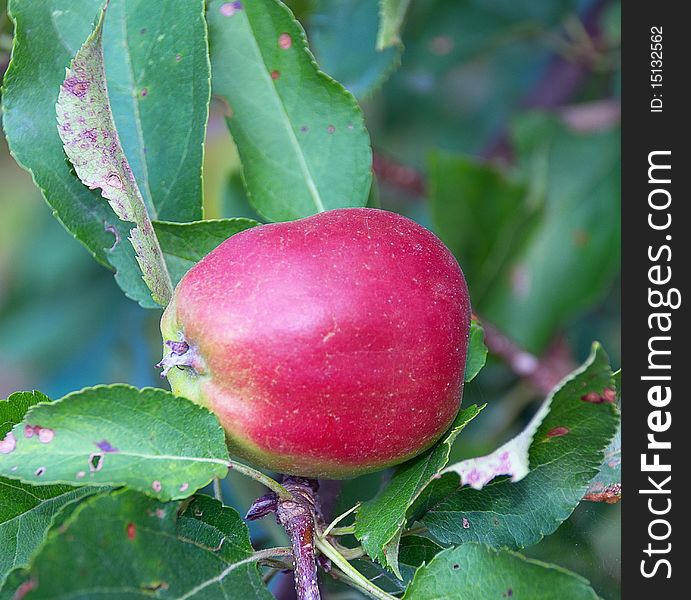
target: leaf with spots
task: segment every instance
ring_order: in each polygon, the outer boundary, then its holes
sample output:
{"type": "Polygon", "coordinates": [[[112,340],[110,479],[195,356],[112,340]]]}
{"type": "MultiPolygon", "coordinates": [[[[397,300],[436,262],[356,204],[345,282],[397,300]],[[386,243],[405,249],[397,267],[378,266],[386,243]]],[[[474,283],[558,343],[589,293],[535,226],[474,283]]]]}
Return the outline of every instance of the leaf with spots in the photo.
{"type": "Polygon", "coordinates": [[[497,550],[475,543],[468,543],[456,548],[450,548],[440,553],[426,565],[419,568],[411,584],[403,595],[404,600],[426,600],[433,598],[473,600],[502,599],[558,600],[564,598],[571,600],[598,600],[598,596],[585,579],[558,566],[532,560],[506,550],[497,550]]]}
{"type": "Polygon", "coordinates": [[[260,214],[272,221],[292,220],[334,208],[366,206],[372,181],[370,145],[362,114],[353,96],[340,85],[319,70],[308,48],[304,32],[287,7],[276,0],[252,0],[240,2],[214,0],[209,3],[207,14],[210,39],[213,89],[227,104],[227,122],[239,152],[250,202],[260,214]]]}
{"type": "Polygon", "coordinates": [[[73,173],[65,157],[55,121],[55,105],[60,85],[64,81],[65,69],[80,46],[93,29],[93,25],[104,0],[84,0],[77,6],[69,2],[28,2],[15,0],[9,4],[8,11],[15,25],[12,59],[4,78],[2,99],[3,127],[11,153],[18,163],[31,173],[37,185],[58,219],[104,266],[109,264],[105,249],[113,245],[113,235],[106,231],[105,224],[113,224],[124,238],[127,234],[125,223],[121,224],[97,191],[86,188],[73,173]]]}
{"type": "Polygon", "coordinates": [[[31,392],[16,392],[10,395],[6,400],[0,401],[0,440],[0,444],[5,443],[8,447],[10,443],[5,437],[7,433],[11,430],[13,426],[20,422],[30,407],[41,402],[48,402],[49,398],[40,392],[35,390],[31,392]]]}
{"type": "Polygon", "coordinates": [[[97,597],[107,590],[109,595],[131,598],[174,598],[178,600],[200,600],[214,598],[236,598],[266,600],[273,598],[262,582],[247,528],[237,512],[206,496],[196,496],[188,501],[165,503],[133,491],[122,490],[96,496],[80,505],[58,530],[53,532],[32,561],[28,580],[35,582],[25,600],[86,597],[97,597]],[[67,577],[63,575],[74,570],[75,565],[79,565],[81,577],[67,577]]]}
{"type": "MultiPolygon", "coordinates": [[[[584,499],[593,502],[604,502],[610,504],[620,502],[622,493],[622,483],[621,470],[622,466],[621,445],[621,421],[620,419],[616,434],[604,453],[604,459],[598,473],[590,483],[584,499]]],[[[621,412],[621,369],[614,376],[617,393],[617,405],[621,412]]]]}
{"type": "Polygon", "coordinates": [[[488,352],[487,347],[484,342],[484,330],[480,322],[476,318],[472,318],[468,346],[468,350],[465,371],[465,381],[468,382],[473,380],[479,373],[485,365],[488,352]]]}
{"type": "Polygon", "coordinates": [[[439,473],[447,463],[451,446],[464,427],[479,414],[483,407],[473,405],[460,412],[449,430],[437,444],[424,453],[398,467],[390,482],[378,496],[364,503],[358,511],[355,523],[355,535],[369,556],[391,570],[400,578],[401,574],[398,564],[398,556],[400,537],[405,524],[407,511],[422,491],[439,473]]]}
{"type": "Polygon", "coordinates": [[[168,0],[161,2],[146,0],[110,0],[103,29],[103,44],[109,99],[119,138],[152,220],[184,222],[202,219],[202,174],[203,148],[210,98],[210,70],[204,0],[168,0]]]}
{"type": "Polygon", "coordinates": [[[16,442],[11,452],[0,454],[0,475],[30,484],[123,485],[163,499],[186,497],[216,477],[223,477],[227,473],[229,461],[223,432],[217,420],[208,410],[160,389],[146,388],[141,390],[122,384],[108,386],[99,386],[71,394],[58,401],[34,406],[11,432],[16,442]]]}
{"type": "MultiPolygon", "coordinates": [[[[56,514],[65,507],[96,491],[92,489],[71,487],[62,485],[42,486],[32,486],[0,477],[0,586],[11,570],[26,566],[29,558],[44,540],[56,514]]],[[[39,402],[48,402],[48,398],[39,392],[16,392],[4,401],[0,401],[0,454],[10,454],[16,446],[16,439],[11,431],[14,426],[21,422],[28,409],[39,402]]]]}
{"type": "MultiPolygon", "coordinates": [[[[210,84],[203,0],[172,0],[162,3],[139,0],[111,0],[104,28],[106,72],[113,114],[122,145],[149,207],[153,203],[156,218],[174,221],[201,219],[201,159],[210,84]],[[158,41],[162,24],[176,32],[158,41]],[[146,97],[140,96],[144,85],[148,91],[146,97]]],[[[59,221],[81,242],[100,263],[116,271],[116,281],[128,297],[148,308],[157,308],[144,281],[131,244],[127,240],[132,224],[119,219],[97,189],[84,187],[65,157],[55,118],[55,105],[67,66],[91,31],[104,1],[98,0],[30,2],[15,0],[8,6],[15,28],[12,58],[3,82],[3,126],[12,155],[31,175],[59,221]]]]}
{"type": "Polygon", "coordinates": [[[236,233],[258,225],[257,221],[244,218],[210,220],[187,223],[153,222],[154,229],[160,243],[174,286],[178,283],[184,274],[195,264],[224,241],[236,233]]]}
{"type": "Polygon", "coordinates": [[[410,518],[424,524],[433,538],[444,544],[457,544],[476,541],[495,547],[519,548],[533,544],[554,531],[570,515],[581,500],[602,462],[604,451],[615,433],[620,416],[614,402],[613,379],[607,355],[596,343],[587,361],[559,385],[528,427],[527,432],[519,435],[516,442],[505,445],[501,450],[481,459],[465,461],[447,468],[441,478],[434,481],[422,492],[410,512],[410,518]],[[491,480],[501,474],[512,476],[514,481],[507,477],[491,480]]]}
{"type": "Polygon", "coordinates": [[[154,301],[165,306],[172,296],[172,283],[145,203],[121,145],[112,115],[106,81],[102,40],[105,8],[93,32],[77,53],[70,66],[59,93],[56,107],[58,122],[58,129],[65,151],[82,183],[91,189],[99,188],[118,218],[135,224],[128,234],[144,279],[151,292],[154,301]]]}
{"type": "Polygon", "coordinates": [[[401,44],[400,34],[402,29],[406,13],[410,4],[410,0],[379,0],[380,10],[380,19],[379,30],[377,40],[377,49],[381,51],[389,47],[401,44]]]}

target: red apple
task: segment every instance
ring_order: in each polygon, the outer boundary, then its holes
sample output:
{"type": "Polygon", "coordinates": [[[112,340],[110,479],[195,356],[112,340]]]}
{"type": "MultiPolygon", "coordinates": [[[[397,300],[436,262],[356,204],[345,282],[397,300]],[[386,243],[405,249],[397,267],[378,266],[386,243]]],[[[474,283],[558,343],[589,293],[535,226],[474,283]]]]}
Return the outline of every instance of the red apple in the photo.
{"type": "Polygon", "coordinates": [[[214,411],[226,431],[231,452],[270,470],[307,477],[344,478],[376,470],[407,460],[432,445],[449,426],[460,407],[470,321],[470,302],[463,274],[453,255],[436,236],[411,220],[391,212],[366,208],[333,210],[296,221],[264,225],[234,235],[199,262],[180,281],[160,325],[168,354],[162,363],[174,392],[214,411]]]}

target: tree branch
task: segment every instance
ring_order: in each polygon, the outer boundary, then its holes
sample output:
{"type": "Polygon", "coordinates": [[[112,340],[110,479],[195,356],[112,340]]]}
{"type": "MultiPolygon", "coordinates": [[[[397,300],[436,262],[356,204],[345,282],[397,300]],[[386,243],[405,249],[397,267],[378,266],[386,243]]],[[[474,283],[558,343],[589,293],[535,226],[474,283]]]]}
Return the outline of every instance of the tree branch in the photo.
{"type": "Polygon", "coordinates": [[[295,477],[286,477],[283,482],[283,486],[292,494],[292,499],[282,499],[277,502],[277,517],[290,537],[294,556],[294,577],[297,596],[299,600],[320,600],[321,596],[318,587],[315,545],[316,531],[316,516],[317,508],[314,494],[316,490],[316,481],[295,477]]]}
{"type": "Polygon", "coordinates": [[[297,477],[287,476],[282,483],[282,487],[290,496],[279,497],[274,491],[259,498],[252,504],[246,516],[247,520],[255,520],[275,512],[279,523],[283,526],[291,541],[294,566],[294,582],[298,600],[320,600],[321,596],[318,588],[316,551],[317,523],[321,522],[321,512],[315,495],[319,484],[314,480],[297,477]]]}

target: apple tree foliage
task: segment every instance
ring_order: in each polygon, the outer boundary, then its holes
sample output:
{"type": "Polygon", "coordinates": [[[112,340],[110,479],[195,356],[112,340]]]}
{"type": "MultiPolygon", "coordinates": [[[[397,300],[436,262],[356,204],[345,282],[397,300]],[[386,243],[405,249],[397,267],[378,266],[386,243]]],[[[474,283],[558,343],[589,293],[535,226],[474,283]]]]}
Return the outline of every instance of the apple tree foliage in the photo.
{"type": "MultiPolygon", "coordinates": [[[[376,198],[370,138],[359,102],[386,83],[409,52],[412,64],[420,60],[419,38],[406,50],[400,42],[412,8],[408,0],[334,0],[311,7],[291,3],[308,27],[310,38],[289,8],[277,0],[52,1],[11,0],[8,9],[15,28],[11,62],[3,82],[3,128],[14,159],[29,172],[58,220],[114,277],[125,295],[146,309],[161,309],[184,272],[229,236],[263,222],[291,220],[334,208],[372,205],[376,198]],[[212,97],[222,110],[242,165],[242,184],[252,215],[204,220],[203,149],[212,97]]],[[[231,460],[217,419],[208,411],[162,389],[115,384],[92,387],[51,400],[39,392],[17,392],[0,402],[0,598],[152,597],[169,598],[273,598],[267,574],[292,567],[289,552],[254,539],[237,510],[199,491],[230,473],[228,488],[244,473],[276,487],[279,483],[231,460]]],[[[330,562],[330,574],[368,597],[419,600],[430,598],[598,598],[590,584],[577,574],[518,553],[556,531],[589,493],[620,489],[618,437],[620,381],[602,347],[595,342],[587,359],[551,391],[526,427],[485,455],[459,458],[454,449],[476,420],[491,418],[491,409],[467,401],[450,429],[435,446],[377,480],[374,493],[350,489],[350,514],[316,544],[330,562]]],[[[426,158],[431,225],[460,259],[475,302],[489,319],[534,353],[543,350],[555,326],[599,295],[616,265],[617,230],[596,225],[616,218],[617,206],[604,200],[616,194],[616,131],[577,136],[556,117],[531,113],[512,123],[508,135],[520,158],[512,172],[480,164],[458,153],[434,151],[426,158]],[[563,169],[564,158],[597,151],[601,159],[575,178],[563,169]],[[580,234],[593,238],[551,253],[554,242],[580,234]],[[551,287],[565,288],[555,302],[546,301],[551,287]],[[537,324],[530,315],[537,304],[541,315],[537,324]],[[515,295],[525,279],[530,289],[515,295]]],[[[440,60],[472,61],[479,42],[469,28],[454,48],[437,37],[429,42],[440,60]]],[[[474,320],[466,373],[469,382],[483,369],[487,356],[481,323],[474,320]]],[[[484,26],[496,37],[508,15],[494,14],[484,26]]],[[[404,127],[419,128],[425,114],[415,114],[404,127]]]]}

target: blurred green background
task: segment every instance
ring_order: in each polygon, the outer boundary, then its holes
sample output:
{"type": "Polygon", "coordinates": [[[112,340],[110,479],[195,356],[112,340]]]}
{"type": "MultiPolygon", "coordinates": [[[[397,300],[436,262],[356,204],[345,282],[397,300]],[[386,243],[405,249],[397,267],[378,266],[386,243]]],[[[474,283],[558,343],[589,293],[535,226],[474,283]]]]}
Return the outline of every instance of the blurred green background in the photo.
{"type": "MultiPolygon", "coordinates": [[[[384,208],[404,213],[436,231],[458,256],[467,276],[476,312],[522,348],[541,358],[553,377],[586,358],[592,339],[601,340],[617,368],[620,362],[619,211],[620,2],[564,0],[412,0],[400,46],[376,51],[377,7],[374,0],[296,0],[289,3],[303,23],[320,66],[356,94],[364,107],[373,145],[378,186],[372,200],[384,208]]],[[[0,398],[19,389],[39,389],[53,398],[96,383],[125,382],[138,386],[161,385],[155,365],[160,356],[159,312],[143,310],[123,296],[110,273],[98,265],[53,217],[28,175],[13,162],[4,139],[0,139],[0,398]]],[[[619,506],[584,503],[557,532],[525,554],[560,564],[587,577],[605,599],[619,598],[620,536],[619,506]]],[[[454,450],[456,459],[488,452],[519,430],[544,396],[539,381],[518,377],[505,361],[493,355],[480,376],[467,387],[464,403],[489,403],[487,410],[464,434],[454,450]]],[[[237,156],[219,108],[214,105],[207,135],[205,173],[206,217],[255,216],[243,193],[237,156]]],[[[381,474],[346,483],[336,509],[377,490],[381,474]]],[[[7,68],[13,34],[4,3],[0,0],[0,74],[7,68]]],[[[235,480],[224,483],[227,498],[242,512],[258,489],[235,480]]],[[[269,539],[280,534],[270,523],[253,524],[256,537],[269,539]]],[[[355,598],[354,592],[334,587],[329,598],[355,598]]],[[[289,587],[278,581],[278,596],[287,598],[289,587]]]]}

